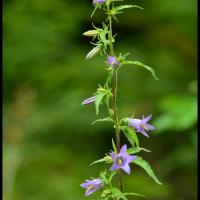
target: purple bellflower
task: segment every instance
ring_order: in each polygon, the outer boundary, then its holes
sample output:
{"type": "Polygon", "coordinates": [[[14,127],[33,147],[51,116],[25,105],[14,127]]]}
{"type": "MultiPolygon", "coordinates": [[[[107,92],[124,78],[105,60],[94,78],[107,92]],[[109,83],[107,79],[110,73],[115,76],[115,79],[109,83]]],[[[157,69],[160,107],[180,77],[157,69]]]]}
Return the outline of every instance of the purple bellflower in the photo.
{"type": "Polygon", "coordinates": [[[147,133],[145,132],[147,131],[156,129],[151,125],[146,123],[151,119],[152,115],[150,115],[148,116],[144,118],[144,117],[143,115],[142,119],[138,119],[130,118],[129,121],[129,126],[133,127],[137,133],[138,132],[139,132],[143,134],[144,136],[149,137],[147,133]]]}
{"type": "Polygon", "coordinates": [[[116,57],[112,56],[107,56],[107,64],[112,65],[110,66],[115,67],[119,66],[120,63],[119,62],[116,57]]]}
{"type": "Polygon", "coordinates": [[[89,98],[84,100],[82,103],[82,105],[85,105],[93,103],[96,99],[96,96],[93,96],[89,98]]]}
{"type": "Polygon", "coordinates": [[[93,0],[93,4],[102,4],[106,2],[106,0],[93,0]]]}
{"type": "Polygon", "coordinates": [[[113,161],[113,165],[111,166],[110,170],[113,171],[120,169],[123,169],[126,173],[130,174],[131,170],[129,165],[133,160],[137,158],[137,156],[133,155],[128,155],[127,152],[127,145],[123,145],[121,148],[120,152],[118,154],[114,152],[110,153],[110,157],[111,156],[113,161]]]}
{"type": "Polygon", "coordinates": [[[94,192],[99,189],[103,186],[103,181],[102,183],[101,179],[95,179],[91,180],[87,180],[83,183],[79,185],[83,188],[87,188],[85,192],[85,196],[89,196],[90,195],[94,192]]]}

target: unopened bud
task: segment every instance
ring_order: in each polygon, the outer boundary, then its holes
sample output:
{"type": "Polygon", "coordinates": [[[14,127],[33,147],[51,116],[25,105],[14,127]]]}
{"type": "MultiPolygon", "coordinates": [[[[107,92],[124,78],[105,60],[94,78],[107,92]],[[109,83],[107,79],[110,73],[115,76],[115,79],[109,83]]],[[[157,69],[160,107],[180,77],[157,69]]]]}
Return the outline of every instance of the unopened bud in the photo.
{"type": "Polygon", "coordinates": [[[83,35],[86,36],[91,37],[95,36],[99,34],[99,30],[91,30],[84,32],[83,35]]]}
{"type": "Polygon", "coordinates": [[[105,156],[104,159],[106,163],[112,163],[113,161],[111,157],[112,156],[105,156]]]}
{"type": "Polygon", "coordinates": [[[101,46],[97,46],[94,48],[87,54],[86,59],[90,59],[95,56],[95,55],[101,51],[101,46]]]}

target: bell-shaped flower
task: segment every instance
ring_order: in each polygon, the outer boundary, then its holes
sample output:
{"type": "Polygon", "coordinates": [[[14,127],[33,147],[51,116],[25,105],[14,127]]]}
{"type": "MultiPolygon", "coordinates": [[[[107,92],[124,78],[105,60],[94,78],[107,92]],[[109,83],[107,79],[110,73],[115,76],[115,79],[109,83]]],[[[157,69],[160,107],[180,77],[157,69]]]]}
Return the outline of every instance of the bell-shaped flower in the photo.
{"type": "Polygon", "coordinates": [[[102,4],[106,2],[106,0],[93,0],[93,4],[102,4]]]}
{"type": "Polygon", "coordinates": [[[121,169],[125,171],[126,173],[130,174],[131,171],[130,166],[129,166],[132,161],[138,157],[134,155],[128,155],[127,152],[127,145],[123,145],[121,148],[120,152],[119,153],[111,152],[110,155],[111,156],[113,161],[113,165],[111,166],[110,170],[113,171],[121,169]]]}
{"type": "Polygon", "coordinates": [[[120,64],[116,57],[112,56],[107,56],[107,64],[113,67],[116,67],[120,65],[120,64]]]}
{"type": "Polygon", "coordinates": [[[144,117],[144,115],[142,119],[129,118],[128,121],[128,125],[134,128],[136,132],[139,132],[143,134],[144,136],[149,137],[147,133],[147,131],[156,129],[151,125],[147,123],[150,119],[151,119],[152,115],[148,115],[150,116],[144,117]]]}
{"type": "Polygon", "coordinates": [[[97,190],[99,190],[103,185],[103,183],[101,179],[95,179],[91,180],[87,180],[83,183],[79,185],[83,188],[86,188],[85,195],[85,196],[89,196],[90,195],[97,190]]]}

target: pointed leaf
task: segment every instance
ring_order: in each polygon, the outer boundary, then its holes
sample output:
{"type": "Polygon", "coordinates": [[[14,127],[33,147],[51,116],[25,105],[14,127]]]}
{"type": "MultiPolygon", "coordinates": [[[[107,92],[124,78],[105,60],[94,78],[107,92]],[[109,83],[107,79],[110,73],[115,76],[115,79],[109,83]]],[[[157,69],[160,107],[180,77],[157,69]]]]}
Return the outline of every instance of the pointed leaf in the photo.
{"type": "Polygon", "coordinates": [[[89,166],[91,166],[95,164],[105,162],[105,159],[103,158],[101,159],[100,159],[91,163],[89,166]]]}
{"type": "Polygon", "coordinates": [[[114,10],[118,12],[118,11],[122,11],[121,10],[135,7],[136,8],[143,9],[143,8],[137,5],[121,5],[114,8],[114,10]]]}
{"type": "Polygon", "coordinates": [[[113,139],[112,140],[112,145],[114,152],[118,153],[117,152],[117,149],[113,139]]]}
{"type": "Polygon", "coordinates": [[[125,61],[121,64],[132,64],[137,66],[142,67],[148,70],[152,75],[154,79],[159,80],[156,75],[154,69],[146,65],[141,62],[137,61],[125,61]]]}
{"type": "Polygon", "coordinates": [[[154,179],[154,181],[158,184],[162,185],[162,184],[158,179],[154,173],[150,165],[147,161],[143,160],[142,157],[137,157],[136,159],[132,161],[134,163],[144,169],[149,176],[153,179],[154,179]]]}
{"type": "Polygon", "coordinates": [[[150,150],[143,148],[137,147],[133,147],[135,148],[131,148],[127,149],[128,154],[134,154],[140,152],[140,151],[151,152],[150,150]]]}
{"type": "Polygon", "coordinates": [[[96,96],[95,104],[96,114],[97,116],[99,113],[99,107],[105,94],[106,93],[97,93],[96,96]]]}
{"type": "Polygon", "coordinates": [[[107,118],[98,119],[92,122],[92,125],[99,122],[113,122],[113,119],[109,117],[105,117],[107,118]]]}
{"type": "Polygon", "coordinates": [[[139,146],[139,141],[137,135],[133,129],[127,126],[121,126],[120,128],[124,133],[124,134],[133,147],[135,147],[135,143],[138,148],[139,146]]]}

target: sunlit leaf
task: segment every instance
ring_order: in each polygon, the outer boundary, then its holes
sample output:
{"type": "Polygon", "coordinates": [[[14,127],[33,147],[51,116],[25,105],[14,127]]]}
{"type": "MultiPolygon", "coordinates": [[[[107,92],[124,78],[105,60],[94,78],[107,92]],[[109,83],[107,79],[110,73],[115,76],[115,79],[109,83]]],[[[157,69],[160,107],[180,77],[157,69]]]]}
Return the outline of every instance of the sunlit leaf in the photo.
{"type": "Polygon", "coordinates": [[[149,176],[153,179],[154,179],[154,181],[158,184],[162,185],[162,184],[158,179],[154,173],[150,165],[147,161],[143,160],[143,158],[141,157],[137,157],[136,159],[132,161],[134,163],[144,169],[149,176]]]}
{"type": "Polygon", "coordinates": [[[146,69],[151,73],[154,79],[159,80],[157,77],[155,72],[154,69],[146,65],[139,61],[125,61],[121,64],[125,65],[123,64],[130,64],[145,68],[146,69]]]}

